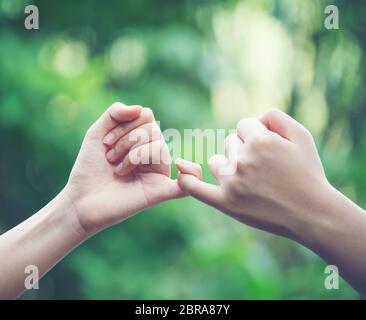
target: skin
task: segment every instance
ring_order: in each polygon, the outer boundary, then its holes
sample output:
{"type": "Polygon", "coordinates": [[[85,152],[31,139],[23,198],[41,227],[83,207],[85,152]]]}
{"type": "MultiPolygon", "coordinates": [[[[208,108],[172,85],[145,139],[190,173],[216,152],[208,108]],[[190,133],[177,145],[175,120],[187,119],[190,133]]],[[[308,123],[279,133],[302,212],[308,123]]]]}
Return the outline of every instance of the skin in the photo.
{"type": "Polygon", "coordinates": [[[150,109],[137,106],[128,107],[120,103],[115,103],[91,126],[86,134],[79,153],[66,185],[59,195],[38,212],[19,225],[0,236],[0,257],[7,257],[0,263],[0,299],[16,298],[25,290],[26,266],[33,265],[38,266],[40,278],[72,250],[94,234],[131,216],[159,202],[180,197],[184,195],[177,182],[170,179],[170,158],[167,146],[164,141],[150,109]],[[107,155],[112,149],[119,156],[109,162],[107,155]],[[140,159],[139,154],[146,154],[146,150],[151,151],[145,159],[140,159]],[[160,163],[154,164],[153,157],[160,158],[160,163]],[[140,127],[140,133],[135,134],[140,127]]]}
{"type": "Polygon", "coordinates": [[[212,185],[201,181],[202,175],[200,166],[178,158],[176,164],[179,171],[178,182],[183,191],[212,206],[247,225],[295,240],[312,250],[331,264],[338,266],[340,274],[356,289],[361,293],[366,294],[366,216],[363,210],[334,188],[327,180],[313,139],[308,130],[289,116],[278,110],[271,110],[259,119],[254,118],[244,119],[238,123],[236,134],[228,136],[225,142],[225,155],[215,155],[209,162],[209,168],[220,185],[212,185]]]}
{"type": "Polygon", "coordinates": [[[272,110],[259,119],[243,119],[238,123],[237,134],[228,136],[225,145],[225,155],[216,155],[209,162],[210,171],[219,180],[219,185],[211,185],[202,181],[202,173],[199,165],[180,159],[175,162],[179,171],[178,182],[170,179],[170,158],[168,150],[150,109],[134,106],[128,107],[120,103],[114,103],[88,130],[67,184],[57,197],[26,221],[0,236],[0,256],[5,258],[0,265],[0,298],[16,298],[24,291],[25,267],[31,265],[38,266],[40,278],[74,248],[96,233],[131,216],[144,209],[157,203],[189,194],[206,203],[213,206],[244,223],[294,240],[308,247],[330,263],[337,265],[343,277],[361,293],[365,293],[366,283],[366,217],[364,211],[330,185],[327,180],[313,140],[310,133],[296,121],[280,111],[272,110]]]}

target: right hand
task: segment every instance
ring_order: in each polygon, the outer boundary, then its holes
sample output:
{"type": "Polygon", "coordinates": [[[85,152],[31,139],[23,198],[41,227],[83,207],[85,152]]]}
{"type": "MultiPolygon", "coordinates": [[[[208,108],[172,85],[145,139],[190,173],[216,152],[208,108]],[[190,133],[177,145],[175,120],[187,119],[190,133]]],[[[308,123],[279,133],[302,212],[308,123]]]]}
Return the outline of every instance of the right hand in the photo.
{"type": "Polygon", "coordinates": [[[219,181],[219,185],[212,185],[201,181],[201,168],[196,164],[178,159],[176,164],[179,171],[178,182],[182,190],[196,198],[222,211],[244,223],[273,233],[296,239],[304,228],[309,227],[314,223],[325,220],[324,214],[317,214],[328,210],[318,210],[328,204],[329,198],[332,188],[326,178],[313,138],[307,129],[286,114],[278,110],[271,110],[259,119],[254,118],[242,119],[237,125],[237,132],[227,137],[225,143],[225,155],[215,155],[209,162],[209,168],[214,177],[219,181]]]}

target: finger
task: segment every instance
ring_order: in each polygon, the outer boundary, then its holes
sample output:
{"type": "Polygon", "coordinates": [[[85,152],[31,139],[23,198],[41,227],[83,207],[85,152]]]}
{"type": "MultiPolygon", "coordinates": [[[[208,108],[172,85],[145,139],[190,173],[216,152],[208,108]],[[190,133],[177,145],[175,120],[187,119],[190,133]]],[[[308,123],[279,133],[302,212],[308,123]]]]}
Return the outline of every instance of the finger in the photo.
{"type": "Polygon", "coordinates": [[[228,135],[225,140],[225,155],[227,159],[231,162],[236,161],[238,155],[242,149],[243,145],[243,141],[239,138],[237,134],[233,133],[233,134],[228,135]]]}
{"type": "Polygon", "coordinates": [[[212,185],[207,183],[200,180],[195,176],[190,174],[186,174],[180,173],[178,176],[178,183],[180,187],[184,192],[205,203],[221,210],[221,206],[224,201],[224,195],[223,191],[220,186],[212,185]]]}
{"type": "Polygon", "coordinates": [[[154,122],[152,123],[148,123],[141,126],[133,130],[118,140],[115,144],[106,154],[107,160],[113,163],[123,158],[131,149],[147,143],[153,141],[159,140],[161,137],[161,132],[159,126],[154,122]]]}
{"type": "Polygon", "coordinates": [[[162,151],[164,147],[164,141],[160,140],[156,141],[153,141],[135,148],[131,150],[128,154],[119,165],[115,168],[115,173],[120,176],[124,176],[128,174],[132,171],[138,166],[151,165],[151,166],[156,165],[159,167],[159,165],[164,165],[161,160],[162,156],[162,151]]]}
{"type": "Polygon", "coordinates": [[[193,175],[199,179],[201,180],[202,178],[202,169],[200,165],[180,158],[177,158],[175,163],[177,168],[181,173],[185,174],[189,174],[193,175]]]}
{"type": "Polygon", "coordinates": [[[172,176],[171,175],[171,159],[169,149],[162,135],[160,141],[155,142],[155,145],[152,146],[152,148],[155,148],[155,155],[152,156],[151,166],[150,166],[152,171],[155,172],[162,174],[168,177],[172,176]]]}
{"type": "Polygon", "coordinates": [[[211,157],[208,162],[208,166],[213,176],[220,182],[228,175],[233,173],[232,165],[233,166],[229,159],[224,155],[220,154],[216,154],[211,157]]]}
{"type": "Polygon", "coordinates": [[[262,122],[255,118],[245,118],[241,120],[240,120],[237,125],[237,134],[243,142],[248,139],[252,136],[259,133],[264,134],[268,133],[267,129],[262,122]]]}
{"type": "Polygon", "coordinates": [[[304,127],[298,122],[294,119],[285,113],[277,109],[272,109],[264,114],[260,119],[261,123],[266,126],[266,128],[272,132],[274,132],[286,139],[291,141],[295,141],[303,138],[309,134],[308,130],[304,127]]]}
{"type": "Polygon", "coordinates": [[[102,138],[119,123],[133,120],[139,117],[142,108],[139,106],[127,106],[119,102],[114,102],[101,116],[91,127],[88,132],[88,133],[102,138]]]}
{"type": "MultiPolygon", "coordinates": [[[[141,113],[142,109],[142,107],[138,105],[135,105],[127,106],[123,104],[116,102],[118,103],[113,104],[109,112],[110,116],[115,122],[117,124],[133,120],[137,118],[141,113]]],[[[106,127],[109,129],[110,127],[111,126],[106,127]]]]}
{"type": "Polygon", "coordinates": [[[115,144],[118,140],[131,131],[136,128],[146,123],[153,122],[155,121],[153,113],[151,109],[149,108],[144,108],[146,107],[142,108],[140,113],[138,117],[134,118],[134,121],[129,122],[127,123],[123,123],[117,126],[115,126],[109,130],[108,134],[104,137],[103,141],[106,145],[111,146],[115,144]]]}

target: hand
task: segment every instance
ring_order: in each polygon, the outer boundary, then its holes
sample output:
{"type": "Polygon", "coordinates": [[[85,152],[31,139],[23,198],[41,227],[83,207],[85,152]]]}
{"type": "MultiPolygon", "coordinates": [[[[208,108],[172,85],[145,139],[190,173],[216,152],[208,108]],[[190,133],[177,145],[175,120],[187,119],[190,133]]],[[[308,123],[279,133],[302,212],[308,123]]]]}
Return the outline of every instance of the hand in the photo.
{"type": "Polygon", "coordinates": [[[295,239],[300,235],[300,230],[310,226],[315,221],[321,221],[322,216],[317,215],[320,207],[328,201],[328,196],[331,192],[331,188],[327,180],[312,137],[308,130],[287,115],[277,110],[272,110],[259,119],[251,118],[241,120],[237,126],[237,133],[227,136],[225,143],[225,155],[217,155],[210,159],[209,166],[212,173],[219,181],[219,186],[213,185],[200,181],[201,175],[200,167],[189,162],[178,159],[176,165],[180,172],[178,179],[179,185],[185,192],[206,203],[213,206],[246,224],[268,231],[295,239]]]}
{"type": "Polygon", "coordinates": [[[91,126],[86,135],[79,154],[73,168],[67,185],[64,191],[74,206],[76,215],[82,229],[88,234],[92,234],[111,225],[115,224],[144,209],[157,203],[166,200],[184,196],[176,181],[170,180],[170,155],[159,128],[155,122],[151,109],[135,106],[128,107],[120,103],[115,103],[91,126]],[[148,162],[142,165],[136,162],[140,153],[148,155],[148,162]],[[152,164],[150,160],[156,156],[160,157],[159,163],[152,164]]]}
{"type": "Polygon", "coordinates": [[[170,180],[170,155],[159,128],[155,123],[151,109],[135,106],[127,107],[120,103],[115,103],[91,126],[86,135],[66,186],[52,201],[28,219],[0,236],[0,257],[5,257],[0,265],[0,298],[15,298],[24,291],[24,269],[31,264],[38,267],[40,277],[47,273],[54,265],[80,244],[95,233],[132,215],[158,202],[184,195],[176,181],[170,180]]]}

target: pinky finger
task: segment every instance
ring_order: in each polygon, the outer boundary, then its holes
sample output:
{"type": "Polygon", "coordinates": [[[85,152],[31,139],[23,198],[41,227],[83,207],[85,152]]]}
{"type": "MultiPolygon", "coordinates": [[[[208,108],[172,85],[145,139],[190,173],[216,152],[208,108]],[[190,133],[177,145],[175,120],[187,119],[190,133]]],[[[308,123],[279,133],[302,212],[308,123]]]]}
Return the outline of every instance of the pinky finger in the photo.
{"type": "Polygon", "coordinates": [[[177,168],[180,172],[180,173],[193,175],[194,176],[199,179],[202,180],[202,170],[201,166],[195,163],[179,158],[177,158],[175,163],[177,168]]]}

